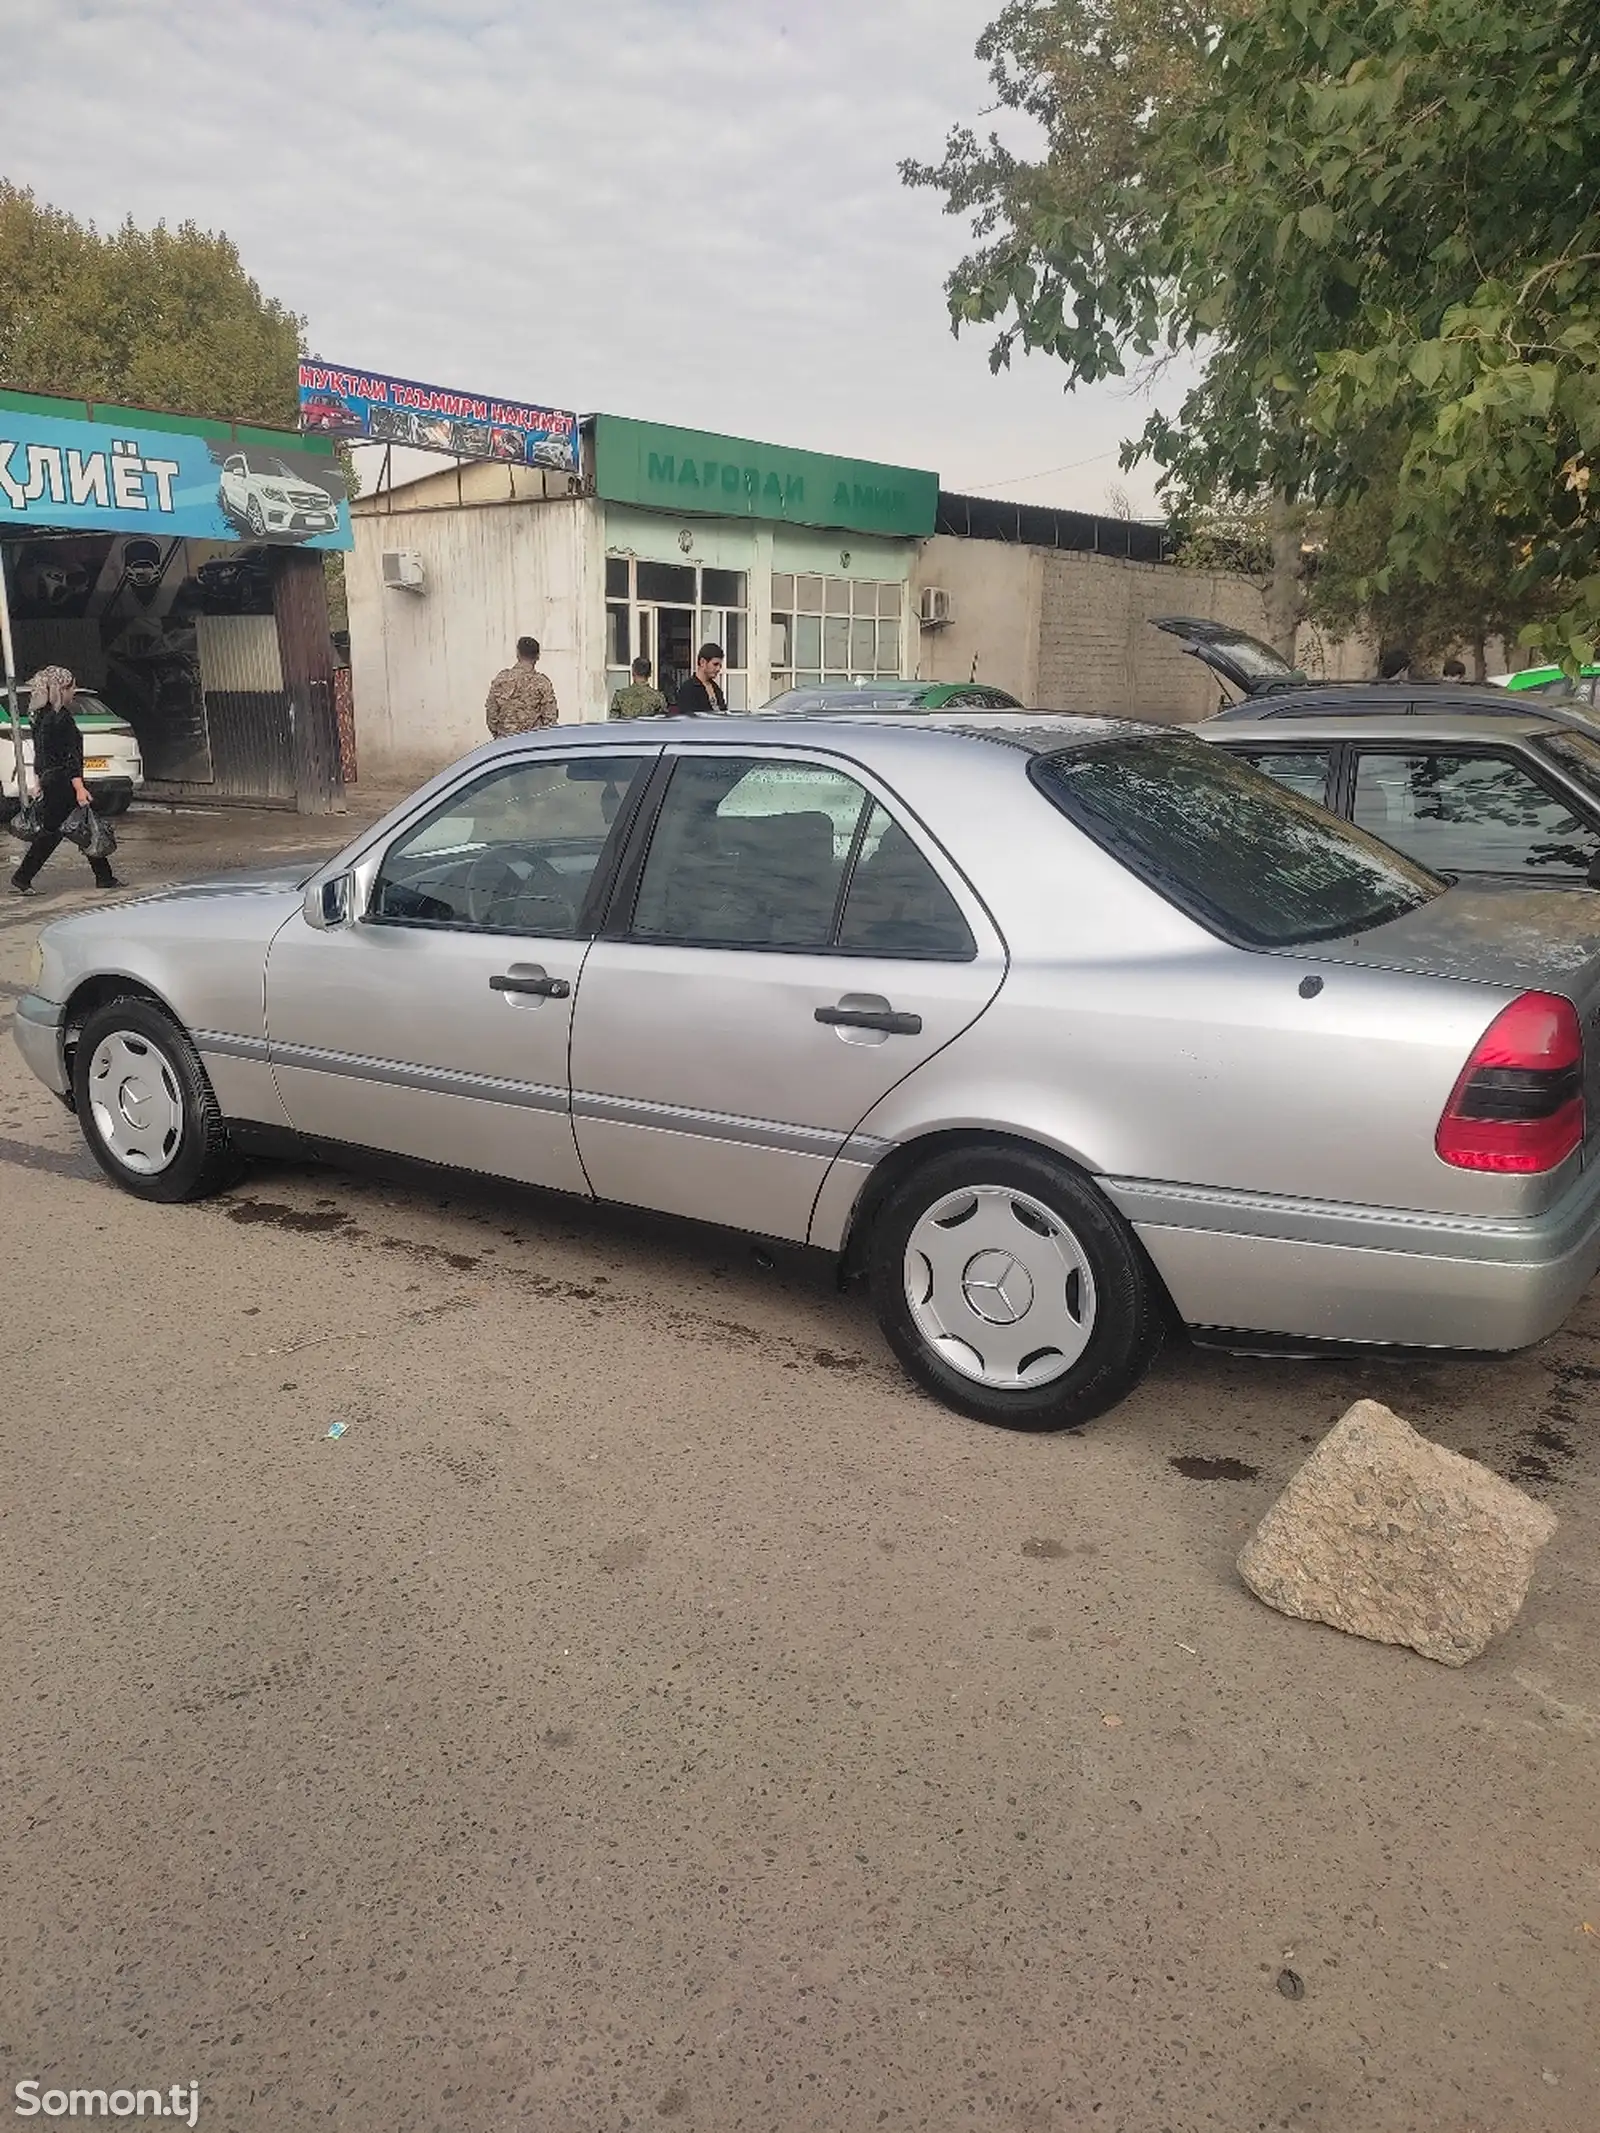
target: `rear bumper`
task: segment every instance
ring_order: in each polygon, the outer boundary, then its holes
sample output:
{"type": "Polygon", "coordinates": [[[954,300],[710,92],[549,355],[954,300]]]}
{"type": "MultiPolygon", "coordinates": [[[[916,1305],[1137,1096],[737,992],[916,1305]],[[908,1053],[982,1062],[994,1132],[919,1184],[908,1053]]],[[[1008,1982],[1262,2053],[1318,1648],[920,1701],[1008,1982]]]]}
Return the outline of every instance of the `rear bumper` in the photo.
{"type": "Polygon", "coordinates": [[[44,1000],[34,994],[24,994],[13,1009],[12,1024],[14,1041],[31,1071],[59,1097],[68,1098],[69,1087],[64,1064],[63,1041],[65,1011],[62,1005],[44,1000]]]}
{"type": "Polygon", "coordinates": [[[1527,1346],[1560,1326],[1600,1266],[1600,1163],[1581,1172],[1556,1204],[1539,1217],[1511,1220],[1434,1215],[1114,1179],[1098,1181],[1133,1224],[1184,1321],[1192,1326],[1344,1342],[1506,1351],[1527,1346]]]}

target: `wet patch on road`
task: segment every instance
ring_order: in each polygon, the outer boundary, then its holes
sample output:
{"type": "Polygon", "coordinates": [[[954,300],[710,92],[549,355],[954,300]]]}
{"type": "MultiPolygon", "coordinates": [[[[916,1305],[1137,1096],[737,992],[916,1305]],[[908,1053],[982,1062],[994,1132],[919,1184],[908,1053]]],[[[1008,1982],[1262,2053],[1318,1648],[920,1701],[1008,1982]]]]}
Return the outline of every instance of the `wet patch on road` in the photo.
{"type": "Polygon", "coordinates": [[[1262,1471],[1259,1467],[1231,1457],[1195,1455],[1174,1455],[1167,1460],[1170,1467],[1185,1478],[1203,1481],[1245,1482],[1259,1479],[1262,1471]]]}
{"type": "MultiPolygon", "coordinates": [[[[898,1373],[867,1355],[814,1346],[725,1318],[704,1316],[601,1285],[607,1277],[564,1278],[494,1260],[486,1253],[459,1252],[427,1240],[375,1234],[338,1205],[321,1199],[314,1208],[298,1208],[283,1202],[236,1196],[216,1204],[217,1211],[241,1226],[271,1228],[287,1235],[312,1237],[399,1255],[458,1274],[479,1274],[529,1297],[587,1304],[595,1317],[609,1310],[636,1309],[663,1332],[770,1355],[777,1350],[787,1368],[812,1367],[901,1383],[898,1373]]],[[[321,1332],[271,1351],[287,1353],[333,1336],[321,1332]]],[[[473,1298],[466,1296],[433,1305],[433,1309],[469,1308],[473,1298]]]]}
{"type": "Polygon", "coordinates": [[[226,1204],[224,1211],[229,1219],[241,1225],[264,1225],[292,1234],[324,1234],[354,1228],[353,1217],[341,1211],[303,1210],[281,1203],[248,1199],[235,1199],[226,1204]]]}
{"type": "Polygon", "coordinates": [[[99,1174],[86,1152],[68,1154],[5,1138],[0,1138],[0,1162],[9,1163],[21,1168],[85,1180],[95,1179],[99,1174]]]}
{"type": "Polygon", "coordinates": [[[1582,1362],[1561,1362],[1548,1365],[1553,1385],[1536,1421],[1518,1434],[1506,1469],[1508,1477],[1521,1486],[1553,1485],[1565,1479],[1561,1466],[1580,1456],[1576,1433],[1593,1424],[1600,1401],[1600,1368],[1582,1362]]]}

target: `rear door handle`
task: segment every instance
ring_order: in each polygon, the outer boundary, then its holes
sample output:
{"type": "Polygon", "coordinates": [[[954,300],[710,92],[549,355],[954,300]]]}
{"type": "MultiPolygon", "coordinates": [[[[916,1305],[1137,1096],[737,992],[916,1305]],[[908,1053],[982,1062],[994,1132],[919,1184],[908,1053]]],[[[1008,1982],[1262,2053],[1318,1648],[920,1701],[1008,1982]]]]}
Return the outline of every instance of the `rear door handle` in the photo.
{"type": "Polygon", "coordinates": [[[492,975],[489,980],[490,989],[499,992],[562,999],[569,997],[571,992],[570,981],[560,978],[553,978],[540,973],[519,976],[500,974],[492,975]]]}
{"type": "Polygon", "coordinates": [[[826,1006],[815,1009],[815,1021],[828,1025],[871,1029],[891,1034],[915,1036],[922,1033],[923,1023],[920,1015],[884,1009],[862,1009],[837,1006],[826,1006]]]}

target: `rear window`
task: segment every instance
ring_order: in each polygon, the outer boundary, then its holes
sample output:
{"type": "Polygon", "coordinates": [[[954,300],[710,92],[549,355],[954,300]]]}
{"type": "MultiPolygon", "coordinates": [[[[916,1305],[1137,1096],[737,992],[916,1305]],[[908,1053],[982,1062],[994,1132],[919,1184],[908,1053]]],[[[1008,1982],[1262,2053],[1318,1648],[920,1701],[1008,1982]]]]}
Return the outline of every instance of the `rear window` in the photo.
{"type": "Polygon", "coordinates": [[[1033,759],[1029,776],[1052,803],[1154,890],[1220,937],[1250,948],[1277,948],[1346,936],[1390,921],[1433,899],[1445,886],[1438,877],[1230,755],[1203,742],[1175,738],[1120,741],[1033,759]]]}

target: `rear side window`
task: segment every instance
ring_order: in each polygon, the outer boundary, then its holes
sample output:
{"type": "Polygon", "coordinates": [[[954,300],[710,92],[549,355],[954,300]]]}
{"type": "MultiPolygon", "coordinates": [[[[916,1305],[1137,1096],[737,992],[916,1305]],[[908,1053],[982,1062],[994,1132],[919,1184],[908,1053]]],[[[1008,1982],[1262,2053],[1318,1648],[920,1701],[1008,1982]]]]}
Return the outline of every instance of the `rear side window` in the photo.
{"type": "Polygon", "coordinates": [[[1248,948],[1276,948],[1341,937],[1389,922],[1431,900],[1444,886],[1435,876],[1209,743],[1174,738],[1125,740],[1034,759],[1029,772],[1035,784],[1064,814],[1161,895],[1219,936],[1248,948]]]}
{"type": "Polygon", "coordinates": [[[1326,804],[1329,772],[1329,755],[1323,751],[1266,750],[1258,752],[1237,751],[1242,760],[1249,762],[1284,787],[1320,804],[1326,804]]]}

